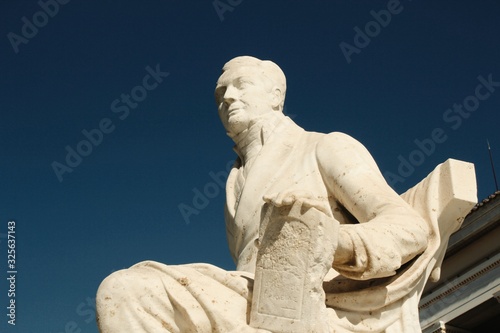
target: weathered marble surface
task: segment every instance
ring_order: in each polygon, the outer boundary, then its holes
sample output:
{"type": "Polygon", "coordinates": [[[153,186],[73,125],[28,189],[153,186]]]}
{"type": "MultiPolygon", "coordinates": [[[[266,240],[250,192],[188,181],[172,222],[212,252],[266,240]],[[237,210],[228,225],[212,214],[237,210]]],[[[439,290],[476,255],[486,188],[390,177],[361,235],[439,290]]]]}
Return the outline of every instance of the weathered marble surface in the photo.
{"type": "Polygon", "coordinates": [[[360,142],[345,134],[336,132],[327,134],[305,131],[283,114],[286,86],[285,76],[276,64],[250,57],[238,57],[226,63],[216,86],[215,96],[221,120],[229,136],[233,139],[238,156],[227,181],[225,216],[229,248],[238,270],[228,272],[208,264],[169,265],[147,261],[112,274],[100,284],[97,296],[98,325],[101,332],[386,332],[420,332],[418,317],[418,302],[427,278],[438,278],[440,264],[450,234],[458,228],[466,215],[476,202],[475,174],[472,164],[451,159],[437,167],[427,178],[400,197],[388,186],[370,154],[360,142]]]}

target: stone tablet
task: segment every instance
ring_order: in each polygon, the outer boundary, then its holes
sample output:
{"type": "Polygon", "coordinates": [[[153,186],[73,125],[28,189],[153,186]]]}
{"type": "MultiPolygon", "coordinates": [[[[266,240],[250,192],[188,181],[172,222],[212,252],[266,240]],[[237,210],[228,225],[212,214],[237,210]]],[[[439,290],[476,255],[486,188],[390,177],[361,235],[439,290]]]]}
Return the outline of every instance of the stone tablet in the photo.
{"type": "Polygon", "coordinates": [[[250,325],[257,328],[267,329],[272,332],[329,332],[326,320],[327,316],[324,302],[325,296],[322,286],[324,278],[331,266],[335,249],[335,240],[338,233],[338,222],[313,208],[308,208],[301,212],[302,205],[301,201],[295,201],[292,206],[277,207],[266,204],[263,222],[261,226],[260,245],[257,257],[257,263],[250,325]]]}

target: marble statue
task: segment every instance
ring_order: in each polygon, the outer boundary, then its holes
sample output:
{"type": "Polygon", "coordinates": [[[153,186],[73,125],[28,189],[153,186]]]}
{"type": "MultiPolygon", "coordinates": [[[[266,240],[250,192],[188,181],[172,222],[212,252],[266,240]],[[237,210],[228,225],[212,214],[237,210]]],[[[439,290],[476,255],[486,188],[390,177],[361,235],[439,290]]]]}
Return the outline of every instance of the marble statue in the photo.
{"type": "Polygon", "coordinates": [[[97,293],[98,326],[101,333],[124,332],[383,332],[391,333],[421,332],[418,315],[418,303],[426,280],[439,278],[439,270],[449,236],[459,228],[464,218],[477,201],[474,167],[469,163],[450,159],[439,165],[424,180],[402,195],[396,194],[386,182],[372,157],[362,144],[348,135],[337,132],[327,134],[305,131],[283,114],[286,87],[285,75],[275,63],[241,55],[225,63],[215,89],[215,97],[221,122],[235,144],[237,157],[226,184],[225,222],[229,249],[236,264],[236,271],[226,271],[209,264],[167,265],[152,261],[145,261],[110,275],[101,284],[97,293]]]}

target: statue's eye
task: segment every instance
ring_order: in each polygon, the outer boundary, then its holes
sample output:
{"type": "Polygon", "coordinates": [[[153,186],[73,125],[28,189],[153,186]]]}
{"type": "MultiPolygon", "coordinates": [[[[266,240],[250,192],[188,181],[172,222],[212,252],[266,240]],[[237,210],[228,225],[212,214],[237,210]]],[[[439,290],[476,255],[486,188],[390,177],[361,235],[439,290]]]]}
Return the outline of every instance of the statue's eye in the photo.
{"type": "Polygon", "coordinates": [[[223,96],[227,88],[225,87],[217,87],[215,91],[215,98],[217,103],[220,104],[222,102],[223,96]]]}
{"type": "Polygon", "coordinates": [[[240,78],[238,81],[238,88],[245,88],[251,86],[255,85],[254,84],[251,80],[243,78],[240,78]]]}

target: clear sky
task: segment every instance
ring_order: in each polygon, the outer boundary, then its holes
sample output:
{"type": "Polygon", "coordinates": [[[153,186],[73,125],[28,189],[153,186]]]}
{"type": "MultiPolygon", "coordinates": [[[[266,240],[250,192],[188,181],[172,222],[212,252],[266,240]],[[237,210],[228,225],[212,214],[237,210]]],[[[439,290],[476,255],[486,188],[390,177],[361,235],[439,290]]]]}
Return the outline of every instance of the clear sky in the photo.
{"type": "Polygon", "coordinates": [[[226,244],[223,216],[223,184],[227,166],[235,157],[231,141],[225,134],[217,115],[213,92],[223,64],[236,55],[250,55],[275,61],[285,72],[288,82],[285,110],[303,129],[322,132],[342,131],[356,138],[370,150],[384,175],[398,193],[404,192],[446,159],[453,158],[475,163],[479,201],[496,191],[487,148],[488,139],[500,174],[500,68],[499,63],[500,1],[438,1],[305,1],[219,0],[193,1],[34,0],[16,1],[0,1],[0,89],[0,310],[0,332],[46,333],[79,332],[96,333],[93,303],[98,284],[110,273],[146,259],[172,264],[207,262],[229,269],[234,269],[226,244]],[[15,221],[16,251],[15,297],[8,297],[7,237],[8,221],[15,221]],[[16,300],[16,326],[7,324],[10,300],[16,300]]]}

